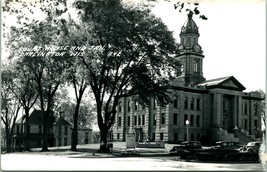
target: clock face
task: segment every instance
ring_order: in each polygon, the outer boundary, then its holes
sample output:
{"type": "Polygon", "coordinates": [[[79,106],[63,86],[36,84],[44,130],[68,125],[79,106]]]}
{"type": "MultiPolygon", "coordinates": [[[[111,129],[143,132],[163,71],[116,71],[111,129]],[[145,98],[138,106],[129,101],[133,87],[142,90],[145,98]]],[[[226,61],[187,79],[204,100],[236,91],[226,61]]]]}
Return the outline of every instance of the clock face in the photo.
{"type": "Polygon", "coordinates": [[[201,47],[199,45],[195,45],[194,48],[195,53],[196,52],[200,52],[201,51],[201,47]]]}

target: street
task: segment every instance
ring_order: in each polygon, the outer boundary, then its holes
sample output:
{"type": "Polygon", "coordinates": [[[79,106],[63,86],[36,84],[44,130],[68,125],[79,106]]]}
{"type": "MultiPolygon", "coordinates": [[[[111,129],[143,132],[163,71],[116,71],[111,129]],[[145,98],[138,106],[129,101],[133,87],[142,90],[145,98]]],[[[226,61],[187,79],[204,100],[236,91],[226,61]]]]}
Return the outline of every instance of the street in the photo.
{"type": "MultiPolygon", "coordinates": [[[[178,161],[173,157],[168,156],[168,157],[163,156],[163,157],[120,157],[98,157],[86,156],[86,153],[82,154],[77,154],[73,151],[73,155],[69,156],[60,155],[28,153],[19,153],[1,154],[1,166],[2,170],[23,171],[44,171],[50,170],[57,171],[77,171],[88,170],[86,171],[107,170],[122,170],[126,171],[131,170],[143,170],[156,171],[160,170],[185,171],[254,171],[262,171],[261,163],[209,163],[187,162],[178,161]]],[[[72,154],[69,151],[68,155],[72,154]]]]}

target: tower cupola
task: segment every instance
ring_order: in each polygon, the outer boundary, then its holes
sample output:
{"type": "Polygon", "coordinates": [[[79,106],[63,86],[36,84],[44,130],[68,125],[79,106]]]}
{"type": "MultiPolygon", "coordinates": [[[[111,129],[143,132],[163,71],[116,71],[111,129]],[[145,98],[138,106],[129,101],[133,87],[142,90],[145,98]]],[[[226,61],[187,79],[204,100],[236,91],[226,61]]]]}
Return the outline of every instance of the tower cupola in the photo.
{"type": "Polygon", "coordinates": [[[193,16],[193,12],[189,11],[191,12],[188,14],[188,19],[182,27],[180,35],[187,34],[195,34],[199,36],[198,28],[196,24],[192,18],[193,16]]]}

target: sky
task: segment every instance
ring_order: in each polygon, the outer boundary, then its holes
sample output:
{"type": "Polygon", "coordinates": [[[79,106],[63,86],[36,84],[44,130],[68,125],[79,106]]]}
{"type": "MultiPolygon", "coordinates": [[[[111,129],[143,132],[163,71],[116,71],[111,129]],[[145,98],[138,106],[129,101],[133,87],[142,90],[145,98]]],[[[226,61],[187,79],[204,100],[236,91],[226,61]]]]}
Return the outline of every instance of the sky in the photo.
{"type": "MultiPolygon", "coordinates": [[[[203,74],[206,80],[229,76],[233,76],[246,88],[245,92],[254,91],[261,89],[265,92],[266,88],[266,6],[265,1],[261,0],[223,0],[201,0],[199,6],[200,13],[205,15],[209,20],[203,20],[199,18],[199,16],[194,15],[193,18],[199,28],[200,35],[199,42],[202,48],[204,56],[203,65],[203,74]]],[[[187,15],[186,11],[180,12],[174,9],[174,4],[178,2],[178,0],[174,0],[164,1],[158,0],[158,3],[154,2],[153,12],[159,17],[161,17],[164,22],[174,34],[175,38],[180,42],[179,34],[182,27],[187,19],[187,15]]],[[[191,4],[191,9],[193,10],[195,6],[191,4]]],[[[188,4],[185,8],[190,8],[188,4]]]]}

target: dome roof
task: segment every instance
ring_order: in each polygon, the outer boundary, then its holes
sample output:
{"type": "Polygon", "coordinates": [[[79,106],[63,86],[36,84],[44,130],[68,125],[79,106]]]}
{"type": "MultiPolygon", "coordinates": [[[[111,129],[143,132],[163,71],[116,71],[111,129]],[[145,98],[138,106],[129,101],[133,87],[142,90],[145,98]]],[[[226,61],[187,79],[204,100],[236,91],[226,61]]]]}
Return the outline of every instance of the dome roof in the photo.
{"type": "Polygon", "coordinates": [[[181,30],[181,34],[186,34],[190,33],[199,34],[197,25],[196,24],[192,18],[193,16],[193,14],[190,10],[190,13],[188,15],[188,19],[183,26],[181,30]]]}

